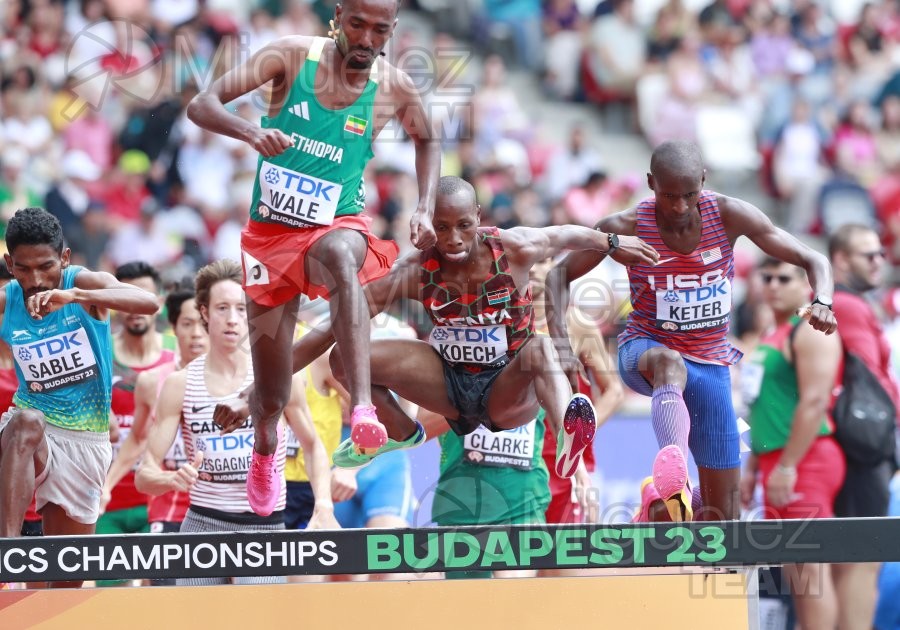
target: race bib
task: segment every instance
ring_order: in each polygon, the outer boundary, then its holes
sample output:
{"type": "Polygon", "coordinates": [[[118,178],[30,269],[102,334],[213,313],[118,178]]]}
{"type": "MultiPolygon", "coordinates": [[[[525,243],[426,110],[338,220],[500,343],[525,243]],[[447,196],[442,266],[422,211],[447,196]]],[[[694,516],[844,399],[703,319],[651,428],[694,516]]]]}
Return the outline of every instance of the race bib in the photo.
{"type": "Polygon", "coordinates": [[[165,470],[178,470],[182,464],[187,463],[187,458],[185,452],[183,438],[180,431],[178,432],[174,441],[167,452],[163,461],[165,470]]]}
{"type": "Polygon", "coordinates": [[[299,440],[288,426],[285,427],[286,433],[285,435],[286,439],[286,458],[295,458],[300,451],[301,446],[299,440]]]}
{"type": "Polygon", "coordinates": [[[429,336],[429,343],[438,352],[442,359],[450,363],[469,363],[489,365],[506,356],[508,348],[506,326],[501,324],[494,326],[435,326],[429,336]]]}
{"type": "Polygon", "coordinates": [[[266,161],[262,161],[258,176],[261,193],[260,204],[257,210],[262,218],[296,227],[326,226],[332,224],[336,213],[342,190],[342,185],[334,183],[278,166],[266,161]]]}
{"type": "Polygon", "coordinates": [[[12,345],[13,355],[24,376],[29,390],[33,392],[49,392],[99,377],[99,371],[95,357],[85,330],[80,327],[78,329],[46,338],[36,342],[12,345]]]}
{"type": "Polygon", "coordinates": [[[475,431],[464,436],[464,462],[474,465],[497,467],[507,467],[523,470],[531,470],[535,448],[535,435],[536,419],[527,424],[510,430],[499,432],[492,432],[480,425],[475,431]]]}
{"type": "Polygon", "coordinates": [[[203,452],[204,456],[199,473],[199,478],[204,481],[219,483],[245,483],[250,466],[254,441],[254,435],[252,426],[246,428],[242,428],[226,435],[220,435],[212,432],[199,435],[194,438],[196,449],[203,452]]]}
{"type": "Polygon", "coordinates": [[[662,330],[672,332],[698,330],[723,326],[728,323],[732,300],[731,282],[725,278],[711,283],[691,288],[673,288],[656,290],[656,326],[662,330]]]}
{"type": "Polygon", "coordinates": [[[764,366],[760,363],[754,361],[752,356],[741,364],[740,369],[740,391],[743,403],[747,405],[752,405],[759,395],[761,388],[765,371],[764,366]]]}

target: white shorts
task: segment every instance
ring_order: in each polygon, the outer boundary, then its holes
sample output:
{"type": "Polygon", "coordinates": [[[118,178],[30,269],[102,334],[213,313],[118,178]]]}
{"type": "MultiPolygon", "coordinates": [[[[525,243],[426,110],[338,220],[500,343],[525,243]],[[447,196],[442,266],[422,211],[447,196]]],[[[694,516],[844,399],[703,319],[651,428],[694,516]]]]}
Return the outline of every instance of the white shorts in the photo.
{"type": "MultiPolygon", "coordinates": [[[[112,449],[108,433],[69,430],[44,422],[44,433],[48,447],[48,461],[43,471],[35,480],[36,510],[40,511],[49,502],[61,507],[71,519],[83,524],[94,524],[99,517],[99,506],[102,489],[112,458],[112,449]]],[[[0,416],[0,434],[12,417],[12,413],[8,411],[0,416]]]]}

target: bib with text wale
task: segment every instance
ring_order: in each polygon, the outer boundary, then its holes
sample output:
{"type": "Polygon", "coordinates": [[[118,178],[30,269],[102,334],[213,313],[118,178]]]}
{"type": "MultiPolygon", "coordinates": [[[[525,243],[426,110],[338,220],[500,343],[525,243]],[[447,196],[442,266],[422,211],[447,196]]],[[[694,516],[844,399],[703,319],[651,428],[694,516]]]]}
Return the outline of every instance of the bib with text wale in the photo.
{"type": "Polygon", "coordinates": [[[80,327],[75,330],[63,333],[34,342],[18,344],[13,341],[12,345],[13,355],[26,380],[27,388],[33,392],[49,392],[75,383],[79,383],[98,378],[99,372],[96,359],[85,330],[80,327]]]}
{"type": "Polygon", "coordinates": [[[655,289],[656,307],[656,327],[669,332],[696,330],[720,327],[728,323],[732,300],[731,282],[726,278],[722,278],[710,283],[688,288],[669,287],[665,289],[655,289]]]}
{"type": "Polygon", "coordinates": [[[491,432],[480,424],[474,432],[467,434],[464,438],[464,461],[474,465],[498,467],[508,467],[523,470],[531,470],[534,454],[536,420],[532,420],[528,424],[502,432],[491,432]]]}
{"type": "Polygon", "coordinates": [[[203,459],[199,474],[200,479],[216,483],[245,483],[250,466],[254,441],[254,431],[250,422],[246,422],[241,428],[229,434],[221,435],[212,431],[203,435],[198,435],[194,438],[196,449],[203,452],[203,459]]]}
{"type": "Polygon", "coordinates": [[[295,227],[327,226],[333,223],[341,193],[342,185],[334,183],[279,166],[262,160],[259,170],[258,181],[261,193],[259,206],[257,210],[263,218],[289,224],[295,227]],[[273,217],[270,213],[277,215],[273,217]]]}
{"type": "Polygon", "coordinates": [[[506,357],[508,349],[506,325],[496,325],[494,326],[435,326],[429,336],[429,344],[437,351],[441,358],[449,363],[470,363],[488,365],[506,357]]]}

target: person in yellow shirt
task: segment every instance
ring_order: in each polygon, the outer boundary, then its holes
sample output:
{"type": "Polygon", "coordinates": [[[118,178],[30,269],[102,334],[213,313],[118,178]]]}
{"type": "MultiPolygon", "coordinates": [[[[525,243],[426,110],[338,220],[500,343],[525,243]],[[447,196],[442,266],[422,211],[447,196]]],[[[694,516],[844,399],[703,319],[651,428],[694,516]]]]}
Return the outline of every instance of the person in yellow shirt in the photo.
{"type": "MultiPolygon", "coordinates": [[[[329,459],[340,442],[343,413],[349,398],[345,390],[333,376],[330,367],[327,352],[307,367],[306,397],[316,431],[323,443],[329,459]]],[[[306,469],[302,450],[296,437],[288,430],[287,441],[287,455],[284,471],[287,489],[286,505],[284,513],[286,529],[305,529],[312,515],[315,504],[315,498],[306,469]]],[[[297,327],[296,339],[298,339],[309,329],[301,321],[297,327]]]]}

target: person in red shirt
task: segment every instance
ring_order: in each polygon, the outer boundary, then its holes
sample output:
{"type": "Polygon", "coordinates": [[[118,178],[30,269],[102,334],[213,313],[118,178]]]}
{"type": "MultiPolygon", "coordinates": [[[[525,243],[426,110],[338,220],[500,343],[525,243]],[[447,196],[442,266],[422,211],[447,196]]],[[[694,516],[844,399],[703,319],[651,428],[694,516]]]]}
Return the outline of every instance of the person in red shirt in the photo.
{"type": "MultiPolygon", "coordinates": [[[[897,385],[891,377],[890,364],[890,346],[879,318],[865,294],[881,284],[886,268],[886,252],[877,232],[866,226],[852,224],[844,226],[832,235],[829,242],[829,252],[835,277],[834,313],[839,322],[844,353],[853,354],[866,365],[892,399],[896,408],[900,409],[897,385]]],[[[881,517],[887,515],[890,497],[889,484],[897,465],[891,459],[876,465],[863,465],[848,458],[845,482],[835,502],[835,514],[839,517],[881,517]]],[[[833,565],[833,573],[839,601],[839,627],[844,628],[871,628],[877,599],[877,582],[880,564],[850,563],[833,565]]]]}
{"type": "MultiPolygon", "coordinates": [[[[135,412],[135,386],[139,373],[173,362],[175,358],[174,352],[163,347],[163,336],[155,329],[156,315],[120,314],[120,331],[113,335],[113,363],[112,410],[118,437],[113,443],[114,458],[130,432],[135,412]]],[[[133,469],[123,477],[112,490],[109,500],[101,497],[101,509],[106,509],[97,522],[96,534],[146,533],[149,529],[147,509],[148,497],[136,489],[133,469]]],[[[116,269],[115,276],[119,281],[137,286],[158,295],[160,290],[160,276],[153,267],[143,262],[137,261],[122,265],[116,269]]],[[[101,581],[98,586],[111,586],[119,583],[101,581]]]]}

